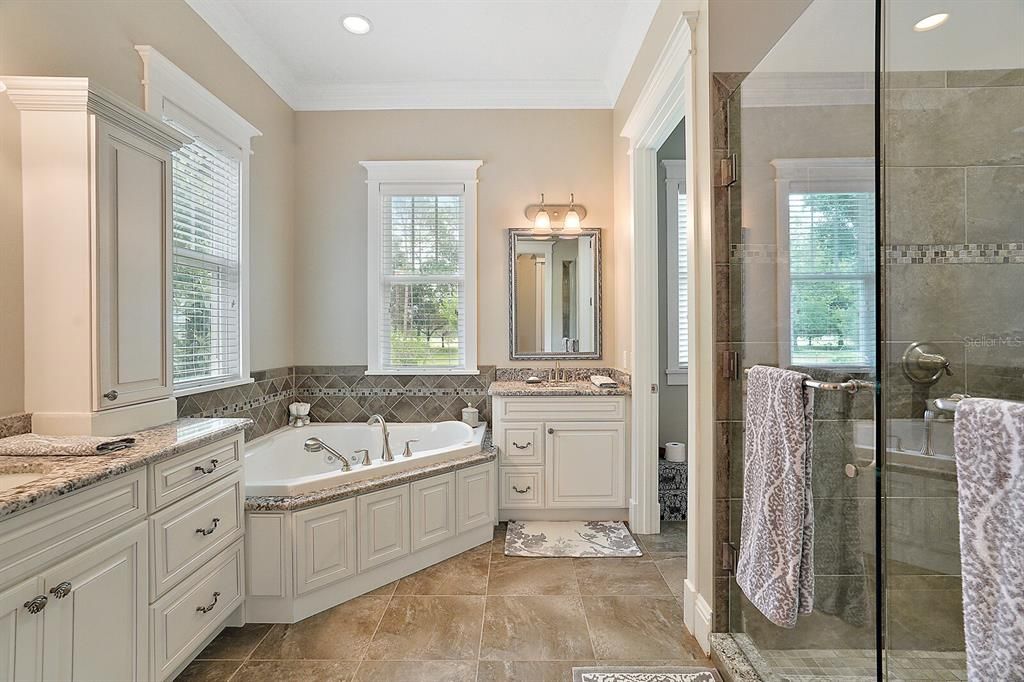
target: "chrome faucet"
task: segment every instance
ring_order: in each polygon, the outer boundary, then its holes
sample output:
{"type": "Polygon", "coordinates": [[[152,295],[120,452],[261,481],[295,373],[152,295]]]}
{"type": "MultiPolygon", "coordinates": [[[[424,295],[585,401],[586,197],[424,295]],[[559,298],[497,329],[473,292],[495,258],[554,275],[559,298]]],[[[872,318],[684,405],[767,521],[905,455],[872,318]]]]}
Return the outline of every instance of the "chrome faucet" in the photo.
{"type": "Polygon", "coordinates": [[[382,415],[378,414],[373,414],[367,422],[367,426],[371,426],[376,423],[381,424],[383,436],[383,441],[381,459],[386,462],[394,461],[394,456],[391,449],[389,439],[389,434],[386,422],[382,415]]]}
{"type": "Polygon", "coordinates": [[[306,452],[315,453],[325,450],[339,463],[343,471],[350,471],[351,467],[347,458],[317,437],[310,437],[304,443],[304,448],[306,452]]]}

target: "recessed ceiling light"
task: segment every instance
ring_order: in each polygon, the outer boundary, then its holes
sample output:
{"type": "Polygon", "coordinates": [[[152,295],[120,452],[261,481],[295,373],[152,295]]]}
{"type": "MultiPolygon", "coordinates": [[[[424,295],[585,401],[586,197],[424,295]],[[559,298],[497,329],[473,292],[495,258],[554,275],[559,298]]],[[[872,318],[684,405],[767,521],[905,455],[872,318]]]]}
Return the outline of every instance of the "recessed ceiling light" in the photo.
{"type": "Polygon", "coordinates": [[[344,17],[341,22],[344,28],[351,33],[358,35],[363,35],[369,33],[372,29],[372,25],[369,19],[360,15],[350,15],[344,17]]]}
{"type": "Polygon", "coordinates": [[[948,20],[950,15],[947,13],[937,13],[924,18],[919,21],[914,25],[913,30],[916,32],[924,32],[932,30],[942,25],[948,20]]]}

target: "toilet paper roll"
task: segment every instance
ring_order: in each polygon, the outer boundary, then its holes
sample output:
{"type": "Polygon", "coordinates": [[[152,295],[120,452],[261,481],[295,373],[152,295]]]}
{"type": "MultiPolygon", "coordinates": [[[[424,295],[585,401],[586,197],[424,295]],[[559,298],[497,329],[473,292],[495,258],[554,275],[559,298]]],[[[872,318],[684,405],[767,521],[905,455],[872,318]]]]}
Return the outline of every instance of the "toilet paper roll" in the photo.
{"type": "Polygon", "coordinates": [[[665,457],[667,461],[676,462],[682,462],[686,461],[686,448],[685,444],[677,442],[669,442],[665,444],[665,457]]]}

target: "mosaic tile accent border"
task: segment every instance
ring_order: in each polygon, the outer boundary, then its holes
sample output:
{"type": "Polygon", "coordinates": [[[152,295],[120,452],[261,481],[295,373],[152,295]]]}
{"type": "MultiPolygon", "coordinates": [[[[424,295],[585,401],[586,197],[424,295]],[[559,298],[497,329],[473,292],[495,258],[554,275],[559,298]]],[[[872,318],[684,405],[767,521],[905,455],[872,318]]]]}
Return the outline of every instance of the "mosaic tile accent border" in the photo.
{"type": "Polygon", "coordinates": [[[29,413],[21,413],[3,417],[0,417],[0,438],[2,438],[29,433],[31,432],[32,422],[32,415],[29,413]]]}
{"type": "Polygon", "coordinates": [[[178,417],[247,417],[253,420],[253,425],[246,429],[246,439],[251,440],[286,425],[288,416],[287,406],[296,399],[293,368],[286,367],[252,372],[253,383],[185,396],[177,400],[178,417]]]}
{"type": "Polygon", "coordinates": [[[1005,243],[920,244],[890,245],[885,247],[884,261],[887,265],[908,264],[1024,264],[1024,242],[1009,242],[1005,243]]]}

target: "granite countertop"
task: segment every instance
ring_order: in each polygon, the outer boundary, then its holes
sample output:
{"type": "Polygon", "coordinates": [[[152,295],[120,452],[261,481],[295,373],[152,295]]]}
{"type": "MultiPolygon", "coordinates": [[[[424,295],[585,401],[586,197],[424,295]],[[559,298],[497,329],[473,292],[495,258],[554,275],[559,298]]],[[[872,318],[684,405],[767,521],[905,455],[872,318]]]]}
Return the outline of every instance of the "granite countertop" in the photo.
{"type": "Polygon", "coordinates": [[[524,381],[496,381],[491,383],[487,393],[492,396],[627,396],[631,394],[630,387],[621,384],[614,388],[598,388],[588,379],[554,383],[546,380],[539,384],[529,384],[524,381]]]}
{"type": "Polygon", "coordinates": [[[0,519],[36,506],[40,506],[81,489],[153,463],[222,439],[242,431],[251,424],[251,419],[223,418],[210,419],[188,418],[122,436],[136,438],[137,442],[133,448],[108,454],[83,456],[0,456],[0,474],[42,472],[43,476],[29,482],[0,492],[0,519]]]}
{"type": "Polygon", "coordinates": [[[246,511],[293,511],[341,500],[438,475],[490,462],[496,458],[496,451],[493,445],[490,428],[487,428],[481,446],[481,452],[453,460],[449,460],[395,473],[292,496],[250,496],[246,498],[245,507],[246,511]]]}

